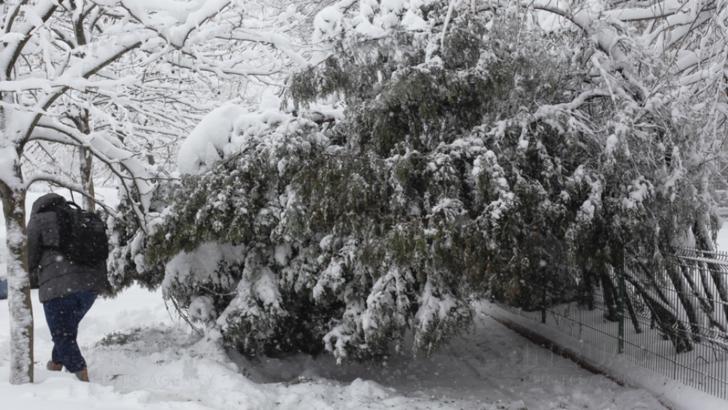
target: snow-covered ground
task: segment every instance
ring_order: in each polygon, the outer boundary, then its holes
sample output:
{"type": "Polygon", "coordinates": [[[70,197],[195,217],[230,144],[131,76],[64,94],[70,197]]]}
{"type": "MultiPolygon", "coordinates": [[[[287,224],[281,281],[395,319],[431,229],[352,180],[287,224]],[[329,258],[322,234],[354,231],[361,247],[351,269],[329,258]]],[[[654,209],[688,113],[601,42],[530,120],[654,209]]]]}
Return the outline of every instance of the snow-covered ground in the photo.
{"type": "MultiPolygon", "coordinates": [[[[44,365],[49,358],[52,345],[41,306],[33,292],[36,336],[36,384],[12,387],[8,382],[8,310],[6,301],[0,301],[0,400],[7,409],[182,409],[198,410],[219,409],[470,409],[488,410],[503,409],[613,409],[650,410],[664,408],[647,391],[619,386],[605,377],[591,374],[574,364],[524,339],[482,313],[472,331],[456,339],[430,358],[391,357],[384,365],[337,365],[327,354],[316,358],[301,355],[282,359],[247,360],[239,357],[232,359],[213,343],[191,331],[186,324],[167,311],[160,293],[132,287],[114,299],[99,299],[81,325],[79,342],[88,360],[92,384],[79,383],[71,374],[46,372],[44,365]]],[[[721,249],[728,249],[728,228],[719,234],[721,249]]]]}
{"type": "Polygon", "coordinates": [[[392,357],[386,365],[336,365],[328,355],[315,358],[305,356],[249,361],[239,357],[234,363],[212,343],[198,336],[167,312],[159,293],[133,288],[111,300],[99,299],[81,325],[79,342],[88,360],[92,384],[79,383],[69,374],[47,372],[42,365],[49,359],[52,345],[40,304],[34,292],[36,343],[36,384],[12,387],[8,382],[8,317],[6,301],[0,302],[0,397],[6,409],[195,409],[487,409],[663,409],[656,399],[644,391],[622,387],[604,377],[590,374],[573,363],[531,343],[486,316],[480,317],[473,331],[457,339],[431,358],[392,357]]]}
{"type": "MultiPolygon", "coordinates": [[[[589,325],[568,329],[565,320],[550,316],[548,324],[542,324],[539,318],[522,311],[517,311],[486,302],[482,306],[484,312],[512,326],[548,340],[589,366],[627,384],[644,388],[660,399],[662,403],[675,410],[728,410],[728,402],[701,390],[710,387],[710,378],[701,375],[697,380],[689,380],[691,375],[675,374],[665,368],[675,371],[673,365],[669,363],[669,358],[675,358],[677,363],[687,366],[695,366],[695,362],[691,362],[691,357],[675,357],[672,351],[665,351],[665,362],[661,364],[643,354],[628,346],[624,354],[618,354],[612,339],[589,330],[589,325]],[[682,377],[683,383],[672,377],[682,377]]],[[[708,354],[699,359],[703,364],[708,354]]],[[[580,318],[588,322],[588,317],[580,318]]],[[[725,362],[720,363],[725,369],[725,362]]]]}

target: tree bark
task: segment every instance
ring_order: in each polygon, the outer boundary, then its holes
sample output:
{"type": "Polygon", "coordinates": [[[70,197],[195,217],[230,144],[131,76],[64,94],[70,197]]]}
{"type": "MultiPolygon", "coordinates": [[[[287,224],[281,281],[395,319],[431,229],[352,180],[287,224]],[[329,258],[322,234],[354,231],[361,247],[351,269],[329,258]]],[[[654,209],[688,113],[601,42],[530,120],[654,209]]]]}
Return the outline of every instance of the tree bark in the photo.
{"type": "Polygon", "coordinates": [[[639,319],[636,313],[632,300],[632,294],[628,292],[625,292],[625,303],[628,309],[629,314],[632,322],[635,333],[639,334],[643,333],[640,325],[639,319]]]}
{"type": "Polygon", "coordinates": [[[670,339],[677,353],[689,352],[693,350],[693,344],[688,331],[680,320],[672,311],[664,306],[659,299],[654,297],[636,280],[627,277],[627,279],[634,287],[637,292],[641,295],[643,300],[652,313],[653,317],[665,336],[670,339]]]}
{"type": "Polygon", "coordinates": [[[629,293],[626,289],[626,284],[615,275],[615,280],[619,282],[619,283],[615,285],[608,273],[602,273],[602,285],[604,289],[605,301],[609,298],[610,302],[607,306],[608,312],[607,320],[613,321],[617,321],[620,314],[618,310],[617,302],[620,292],[615,291],[617,286],[623,287],[624,300],[622,302],[624,307],[626,307],[629,314],[634,329],[637,334],[642,333],[641,327],[629,293]]]}
{"type": "MultiPolygon", "coordinates": [[[[83,205],[84,209],[93,212],[96,206],[94,185],[93,178],[93,158],[90,150],[84,147],[79,147],[80,170],[80,174],[82,185],[87,195],[84,196],[83,205]]],[[[91,131],[90,116],[88,109],[84,109],[79,115],[71,118],[78,130],[83,133],[88,135],[91,131]]],[[[78,19],[74,19],[73,25],[77,43],[80,46],[86,46],[87,40],[83,25],[85,15],[79,12],[78,19]]],[[[76,8],[75,4],[71,3],[72,10],[76,8]]]]}
{"type": "Polygon", "coordinates": [[[677,296],[687,316],[692,333],[693,340],[696,342],[700,342],[701,338],[701,323],[698,316],[699,311],[694,302],[688,289],[680,272],[679,273],[680,267],[673,264],[668,264],[665,268],[668,276],[670,279],[677,294],[677,296]]]}
{"type": "Polygon", "coordinates": [[[695,262],[694,266],[688,266],[682,263],[679,264],[680,270],[688,285],[691,289],[694,296],[697,300],[698,304],[708,320],[709,325],[714,327],[723,332],[726,332],[726,328],[724,324],[718,321],[715,317],[715,309],[713,303],[715,303],[714,296],[708,287],[707,276],[703,275],[704,267],[704,263],[695,262]],[[694,270],[699,271],[699,279],[702,283],[702,285],[697,283],[696,282],[691,275],[694,270]],[[701,295],[701,291],[706,293],[701,295]]]}
{"type": "MultiPolygon", "coordinates": [[[[25,189],[18,188],[12,189],[2,182],[2,199],[7,235],[6,243],[9,253],[7,262],[10,323],[10,384],[32,383],[34,379],[34,373],[33,364],[34,360],[33,343],[34,339],[30,279],[27,266],[26,247],[27,240],[25,226],[25,189]]],[[[20,176],[19,163],[16,163],[16,176],[20,176]]]]}
{"type": "Polygon", "coordinates": [[[88,149],[84,148],[80,148],[80,170],[82,185],[87,195],[84,195],[83,205],[84,209],[93,212],[96,206],[95,195],[95,188],[93,178],[93,157],[88,149]]]}
{"type": "MultiPolygon", "coordinates": [[[[83,200],[83,208],[92,212],[95,210],[96,203],[95,198],[95,188],[93,178],[93,157],[91,151],[84,147],[79,147],[79,157],[81,182],[86,194],[83,200]]],[[[69,117],[80,132],[87,135],[90,134],[90,122],[88,109],[78,115],[69,117]]]]}
{"type": "Polygon", "coordinates": [[[612,283],[606,272],[602,271],[600,275],[602,285],[602,289],[606,311],[605,319],[612,322],[616,322],[618,320],[617,305],[616,292],[612,283]]]}
{"type": "Polygon", "coordinates": [[[580,288],[579,303],[581,306],[585,306],[591,311],[595,309],[594,291],[595,293],[594,275],[592,271],[587,268],[584,272],[584,278],[580,288]]]}
{"type": "MultiPolygon", "coordinates": [[[[712,264],[706,262],[707,267],[711,278],[715,286],[724,310],[724,314],[728,317],[728,288],[726,285],[724,277],[727,273],[720,264],[712,264]]],[[[707,217],[703,215],[695,225],[695,235],[698,248],[704,250],[711,252],[715,252],[715,245],[709,233],[708,226],[707,217]]]]}

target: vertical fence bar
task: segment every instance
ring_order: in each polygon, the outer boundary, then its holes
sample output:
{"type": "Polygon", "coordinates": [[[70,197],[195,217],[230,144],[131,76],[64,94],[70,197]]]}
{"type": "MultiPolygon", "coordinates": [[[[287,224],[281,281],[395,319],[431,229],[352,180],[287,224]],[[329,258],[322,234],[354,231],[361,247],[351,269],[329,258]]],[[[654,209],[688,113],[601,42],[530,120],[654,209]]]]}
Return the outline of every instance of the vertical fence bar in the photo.
{"type": "Polygon", "coordinates": [[[547,285],[547,276],[545,267],[540,267],[541,272],[542,284],[542,300],[541,319],[541,323],[546,324],[547,316],[547,290],[548,292],[547,285]]]}
{"type": "Polygon", "coordinates": [[[617,280],[618,296],[618,352],[620,354],[624,353],[625,347],[625,315],[626,293],[626,287],[624,281],[624,260],[623,258],[624,252],[620,249],[618,260],[619,261],[615,267],[616,272],[615,279],[617,280]]]}

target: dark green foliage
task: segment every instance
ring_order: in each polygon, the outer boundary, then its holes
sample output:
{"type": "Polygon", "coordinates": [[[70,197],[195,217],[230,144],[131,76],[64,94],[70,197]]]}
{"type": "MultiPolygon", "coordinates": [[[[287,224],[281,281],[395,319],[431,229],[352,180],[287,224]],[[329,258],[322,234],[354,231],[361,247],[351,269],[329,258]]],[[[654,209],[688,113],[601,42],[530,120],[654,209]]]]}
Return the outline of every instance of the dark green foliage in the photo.
{"type": "MultiPolygon", "coordinates": [[[[131,196],[127,194],[121,194],[116,218],[107,218],[108,228],[110,232],[109,241],[110,246],[109,265],[109,276],[113,294],[136,282],[148,289],[155,289],[161,284],[164,277],[164,267],[159,264],[150,264],[144,263],[144,256],[147,250],[146,235],[139,222],[140,215],[135,212],[132,201],[139,203],[139,194],[132,191],[131,196]]],[[[152,204],[157,209],[163,207],[169,200],[169,191],[175,186],[160,185],[154,194],[152,204]]]]}
{"type": "MultiPolygon", "coordinates": [[[[227,344],[247,354],[330,351],[341,360],[371,358],[411,344],[415,352],[429,353],[452,334],[467,326],[472,314],[468,298],[486,294],[529,310],[591,296],[595,288],[620,263],[659,265],[659,256],[696,216],[672,213],[673,208],[701,202],[685,179],[663,190],[655,189],[665,177],[678,171],[677,160],[655,166],[654,144],[647,143],[659,133],[638,133],[620,106],[600,98],[577,109],[556,108],[575,99],[590,80],[579,67],[579,47],[568,47],[553,36],[520,27],[518,21],[457,9],[454,14],[443,42],[439,29],[429,33],[395,33],[380,40],[345,39],[331,58],[290,78],[288,95],[299,107],[336,94],[346,102],[345,120],[328,129],[297,119],[248,139],[242,150],[199,175],[187,176],[167,194],[171,205],[161,213],[144,245],[146,267],[165,267],[164,292],[200,322],[220,329],[227,344]],[[215,264],[185,272],[185,254],[193,261],[210,257],[215,264]],[[623,248],[635,253],[624,259],[623,248]]],[[[423,14],[441,29],[446,8],[433,7],[423,14]]],[[[162,281],[156,272],[151,275],[153,284],[162,281]]]]}
{"type": "MultiPolygon", "coordinates": [[[[333,139],[322,136],[312,123],[301,121],[283,133],[275,130],[247,141],[245,149],[198,176],[188,176],[169,194],[173,201],[147,241],[146,264],[168,264],[164,293],[198,319],[209,310],[229,345],[247,354],[329,350],[340,359],[371,357],[385,353],[389,347],[413,344],[416,351],[430,352],[451,334],[467,325],[471,315],[468,298],[475,291],[484,291],[495,270],[505,269],[530,281],[530,268],[538,265],[563,230],[533,238],[532,233],[566,214],[552,190],[563,185],[561,171],[554,157],[568,151],[557,130],[544,124],[523,129],[513,124],[504,135],[494,135],[481,125],[513,115],[539,98],[551,98],[544,85],[553,79],[543,63],[523,54],[499,51],[498,32],[485,33],[482,21],[459,15],[442,51],[426,54],[428,38],[412,34],[395,35],[380,41],[355,45],[290,80],[289,95],[300,104],[335,93],[347,99],[347,120],[328,131],[333,139]],[[209,244],[243,245],[218,263],[214,272],[181,273],[174,259],[184,251],[194,255],[209,244]],[[515,148],[523,131],[537,142],[522,153],[515,148]],[[515,192],[520,198],[501,212],[492,204],[515,192]],[[518,249],[523,241],[543,242],[522,255],[518,249]],[[558,203],[551,209],[538,208],[547,198],[558,203]],[[407,341],[407,329],[413,329],[414,340],[407,341]],[[509,159],[499,166],[499,154],[509,159]],[[505,247],[515,254],[495,251],[505,247]],[[514,271],[513,257],[520,263],[514,271]]],[[[533,303],[524,289],[515,300],[533,303]]]]}

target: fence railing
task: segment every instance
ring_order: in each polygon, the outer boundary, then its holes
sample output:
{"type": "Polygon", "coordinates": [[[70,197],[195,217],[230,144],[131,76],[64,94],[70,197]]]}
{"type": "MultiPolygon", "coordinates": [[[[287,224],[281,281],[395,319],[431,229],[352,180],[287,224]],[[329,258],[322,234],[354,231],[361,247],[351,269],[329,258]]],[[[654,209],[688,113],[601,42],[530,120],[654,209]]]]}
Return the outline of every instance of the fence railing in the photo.
{"type": "Polygon", "coordinates": [[[575,338],[583,345],[603,351],[606,359],[616,354],[633,363],[723,399],[728,399],[728,253],[680,248],[666,259],[664,272],[643,273],[611,271],[595,283],[593,295],[588,303],[578,300],[544,306],[541,310],[531,311],[505,306],[508,310],[548,326],[575,338]]]}

